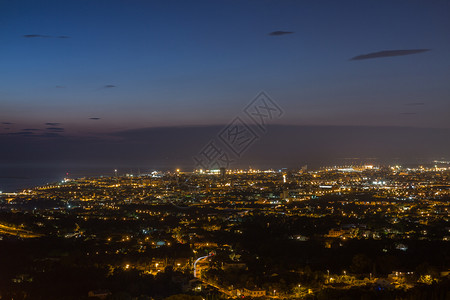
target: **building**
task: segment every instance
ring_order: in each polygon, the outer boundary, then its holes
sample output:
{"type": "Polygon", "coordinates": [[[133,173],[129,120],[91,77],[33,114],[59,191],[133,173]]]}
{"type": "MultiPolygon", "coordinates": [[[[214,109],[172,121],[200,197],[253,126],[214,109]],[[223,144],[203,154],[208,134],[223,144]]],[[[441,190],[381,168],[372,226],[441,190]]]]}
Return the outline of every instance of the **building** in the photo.
{"type": "Polygon", "coordinates": [[[262,297],[266,295],[266,291],[265,290],[261,290],[255,289],[254,290],[245,288],[244,289],[240,289],[236,290],[236,295],[239,297],[262,297]]]}

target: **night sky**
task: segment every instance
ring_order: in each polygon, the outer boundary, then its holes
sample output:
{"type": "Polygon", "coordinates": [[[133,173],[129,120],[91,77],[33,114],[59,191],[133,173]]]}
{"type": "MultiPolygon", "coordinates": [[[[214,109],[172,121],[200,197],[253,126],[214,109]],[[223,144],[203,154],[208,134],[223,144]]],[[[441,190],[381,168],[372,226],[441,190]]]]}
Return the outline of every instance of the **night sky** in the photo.
{"type": "Polygon", "coordinates": [[[293,148],[287,163],[324,158],[340,158],[350,156],[438,158],[449,154],[450,100],[450,1],[149,1],[145,0],[121,1],[19,1],[5,0],[0,3],[0,163],[10,165],[28,163],[89,163],[101,158],[104,164],[150,164],[163,157],[165,165],[180,163],[179,157],[188,158],[224,124],[230,122],[263,89],[286,111],[276,122],[278,135],[260,143],[255,155],[277,164],[275,143],[286,149],[293,148]],[[316,134],[324,136],[314,141],[321,151],[301,152],[301,144],[316,134]],[[192,126],[199,126],[198,133],[208,132],[197,146],[185,136],[197,136],[192,126]],[[344,134],[345,140],[334,139],[321,144],[335,130],[344,134]],[[179,137],[192,148],[188,154],[179,142],[179,137]],[[402,148],[405,135],[411,138],[408,142],[409,153],[402,148]],[[357,148],[371,138],[374,146],[357,148]],[[295,128],[310,129],[301,136],[295,128]],[[344,150],[333,153],[335,147],[344,150]]]}

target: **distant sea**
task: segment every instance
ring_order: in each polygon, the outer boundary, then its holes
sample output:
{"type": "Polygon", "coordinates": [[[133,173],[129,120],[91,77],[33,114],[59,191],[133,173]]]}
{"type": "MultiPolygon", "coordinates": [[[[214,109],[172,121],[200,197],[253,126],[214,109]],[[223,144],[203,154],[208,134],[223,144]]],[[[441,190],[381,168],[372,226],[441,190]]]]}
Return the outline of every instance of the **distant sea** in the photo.
{"type": "MultiPolygon", "coordinates": [[[[62,181],[65,178],[77,178],[87,176],[110,176],[114,175],[114,169],[110,168],[84,167],[86,168],[56,166],[52,167],[32,166],[0,166],[0,191],[4,192],[15,192],[34,187],[62,181]]],[[[128,173],[131,169],[119,169],[120,174],[128,173]]]]}

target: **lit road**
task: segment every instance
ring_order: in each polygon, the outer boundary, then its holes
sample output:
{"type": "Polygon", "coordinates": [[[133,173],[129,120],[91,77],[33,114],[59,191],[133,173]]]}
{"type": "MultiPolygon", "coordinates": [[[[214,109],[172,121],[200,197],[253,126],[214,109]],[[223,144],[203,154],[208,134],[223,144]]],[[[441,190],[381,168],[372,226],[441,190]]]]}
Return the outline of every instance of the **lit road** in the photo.
{"type": "Polygon", "coordinates": [[[0,224],[0,235],[9,235],[18,236],[24,238],[35,238],[40,236],[40,235],[20,228],[14,227],[8,225],[0,224]]]}

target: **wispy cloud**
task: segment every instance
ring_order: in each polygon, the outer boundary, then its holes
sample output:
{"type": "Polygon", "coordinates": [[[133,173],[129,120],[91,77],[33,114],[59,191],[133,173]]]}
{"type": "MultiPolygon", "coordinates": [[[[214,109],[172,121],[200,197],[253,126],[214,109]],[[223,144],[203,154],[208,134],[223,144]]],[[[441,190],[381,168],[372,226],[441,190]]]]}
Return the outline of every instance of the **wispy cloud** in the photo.
{"type": "Polygon", "coordinates": [[[7,122],[3,122],[0,124],[7,125],[11,125],[15,123],[7,122]]]}
{"type": "Polygon", "coordinates": [[[48,122],[44,124],[47,126],[58,126],[62,124],[60,123],[48,122]]]}
{"type": "Polygon", "coordinates": [[[58,127],[50,127],[45,129],[48,131],[59,132],[64,132],[65,130],[64,128],[58,127]]]}
{"type": "Polygon", "coordinates": [[[22,129],[22,131],[39,131],[42,129],[30,128],[25,128],[27,129],[22,129]]]}
{"type": "Polygon", "coordinates": [[[52,36],[39,34],[27,34],[22,36],[25,38],[51,38],[66,39],[71,37],[65,35],[55,36],[56,37],[52,36]]]}
{"type": "Polygon", "coordinates": [[[110,85],[105,85],[104,88],[115,88],[116,86],[117,85],[113,85],[109,84],[110,85]]]}
{"type": "Polygon", "coordinates": [[[92,120],[99,120],[102,118],[96,117],[92,117],[88,119],[92,120]]]}
{"type": "Polygon", "coordinates": [[[8,135],[12,135],[27,136],[33,136],[34,134],[34,132],[28,131],[22,131],[18,132],[8,133],[8,135]]]}
{"type": "Polygon", "coordinates": [[[27,34],[22,36],[25,38],[48,38],[51,36],[46,35],[36,34],[27,34]]]}
{"type": "Polygon", "coordinates": [[[377,58],[400,56],[402,56],[416,54],[431,51],[431,49],[409,49],[407,50],[387,50],[365,54],[359,55],[352,58],[349,60],[361,60],[377,58]]]}
{"type": "Polygon", "coordinates": [[[278,36],[290,34],[292,34],[295,32],[287,31],[274,31],[269,33],[268,34],[268,35],[273,36],[278,36]]]}
{"type": "Polygon", "coordinates": [[[65,138],[63,134],[62,136],[59,132],[63,132],[61,131],[52,131],[44,132],[41,134],[28,130],[24,130],[16,132],[11,132],[4,134],[0,134],[0,138],[2,136],[8,136],[28,139],[29,138],[35,139],[46,138],[65,138]]]}

